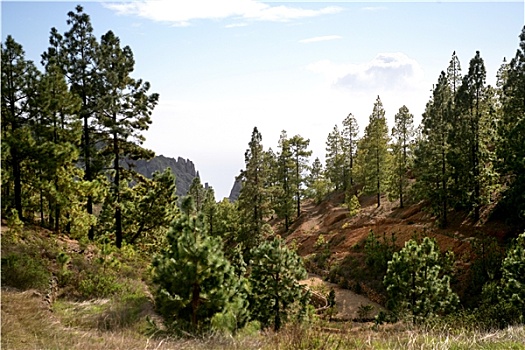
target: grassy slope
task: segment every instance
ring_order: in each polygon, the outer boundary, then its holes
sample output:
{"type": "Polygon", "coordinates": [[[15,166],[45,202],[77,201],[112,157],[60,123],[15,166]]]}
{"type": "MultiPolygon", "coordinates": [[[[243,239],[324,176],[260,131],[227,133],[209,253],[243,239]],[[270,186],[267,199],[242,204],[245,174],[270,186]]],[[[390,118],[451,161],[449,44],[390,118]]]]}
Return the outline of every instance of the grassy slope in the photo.
{"type": "MultiPolygon", "coordinates": [[[[104,255],[99,247],[88,245],[39,229],[25,229],[16,235],[3,224],[2,229],[2,280],[16,269],[18,282],[23,288],[15,289],[2,284],[2,334],[1,341],[2,349],[337,349],[525,349],[525,327],[516,327],[484,334],[464,326],[456,330],[444,325],[429,329],[414,329],[402,324],[383,326],[376,330],[372,330],[372,324],[349,323],[330,323],[320,320],[305,326],[290,326],[279,333],[247,331],[234,337],[216,335],[198,339],[171,339],[147,322],[147,318],[161,322],[153,310],[153,303],[148,288],[147,259],[129,250],[112,251],[104,255]],[[67,277],[62,280],[57,297],[50,310],[44,299],[48,289],[49,272],[60,275],[63,270],[58,262],[61,251],[71,257],[66,265],[67,277]],[[87,299],[88,292],[98,292],[92,285],[94,275],[99,275],[102,270],[107,279],[99,281],[117,286],[110,294],[87,299]],[[96,260],[105,256],[105,264],[97,266],[96,260]],[[120,261],[117,267],[109,262],[120,261]],[[13,255],[24,259],[10,259],[13,255]],[[9,260],[11,265],[4,264],[9,260]]],[[[424,229],[435,236],[442,245],[454,249],[463,249],[474,231],[501,229],[498,225],[477,227],[464,220],[447,231],[434,229],[430,218],[415,206],[401,210],[392,205],[377,209],[365,198],[361,198],[362,212],[353,219],[347,218],[339,198],[335,197],[319,206],[307,205],[304,214],[294,225],[289,240],[295,240],[301,254],[306,257],[316,251],[315,243],[321,233],[326,236],[330,252],[329,263],[342,262],[347,255],[359,255],[354,247],[361,245],[371,227],[379,234],[395,229],[399,237],[410,238],[416,228],[424,229]]],[[[398,238],[398,244],[402,244],[403,238],[398,238]]]]}

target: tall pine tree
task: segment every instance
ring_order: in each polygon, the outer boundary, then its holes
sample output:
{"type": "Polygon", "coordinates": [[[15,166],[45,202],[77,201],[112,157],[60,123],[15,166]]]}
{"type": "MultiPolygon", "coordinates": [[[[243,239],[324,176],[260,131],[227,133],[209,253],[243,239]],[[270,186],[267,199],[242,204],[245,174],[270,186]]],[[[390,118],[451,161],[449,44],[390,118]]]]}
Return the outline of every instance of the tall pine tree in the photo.
{"type": "Polygon", "coordinates": [[[292,182],[296,206],[295,205],[297,218],[301,213],[301,200],[303,197],[304,190],[303,185],[305,181],[304,174],[308,167],[308,159],[312,153],[312,151],[307,150],[310,140],[306,139],[299,135],[296,135],[289,140],[293,160],[292,173],[292,182]]]}
{"type": "Polygon", "coordinates": [[[336,191],[344,189],[344,164],[345,164],[343,148],[343,140],[339,128],[336,124],[333,129],[328,135],[326,143],[326,166],[325,173],[327,177],[331,182],[335,188],[336,191]]]}
{"type": "Polygon", "coordinates": [[[293,178],[294,174],[294,161],[291,146],[291,141],[288,137],[286,131],[283,130],[281,133],[278,146],[280,150],[277,159],[277,199],[275,203],[275,211],[279,218],[284,219],[285,231],[288,231],[292,220],[293,210],[294,202],[293,204],[294,186],[293,178]]]}
{"type": "Polygon", "coordinates": [[[1,99],[2,103],[2,159],[5,163],[2,170],[7,167],[8,171],[2,173],[2,192],[3,202],[9,203],[10,208],[14,208],[18,213],[19,218],[23,220],[23,203],[25,195],[22,190],[23,180],[24,162],[32,152],[30,148],[34,144],[29,126],[32,118],[30,111],[30,102],[36,90],[39,73],[32,61],[27,60],[22,45],[19,44],[9,35],[2,45],[2,62],[1,69],[2,77],[1,81],[2,87],[1,99]]]}
{"type": "Polygon", "coordinates": [[[394,193],[397,193],[400,203],[400,207],[403,208],[404,204],[403,198],[408,182],[408,176],[407,172],[411,164],[411,159],[412,155],[411,148],[415,132],[413,124],[413,115],[411,114],[406,106],[402,106],[399,111],[395,116],[395,124],[392,130],[392,136],[394,140],[393,147],[393,161],[394,167],[393,172],[395,181],[392,181],[396,184],[394,193]]]}
{"type": "Polygon", "coordinates": [[[240,234],[238,238],[238,243],[242,243],[245,249],[249,250],[259,244],[265,235],[265,227],[270,211],[270,204],[269,195],[267,187],[268,177],[268,168],[265,162],[265,154],[262,143],[262,136],[256,126],[253,130],[249,146],[245,153],[245,168],[241,173],[242,187],[238,201],[238,207],[242,225],[240,234]]]}
{"type": "Polygon", "coordinates": [[[416,148],[416,163],[414,167],[417,171],[417,175],[418,181],[417,186],[421,197],[429,201],[435,215],[437,215],[441,226],[447,226],[447,217],[449,198],[449,184],[450,172],[448,164],[449,154],[449,141],[450,126],[447,115],[449,101],[451,97],[448,81],[444,72],[441,72],[437,84],[433,90],[432,99],[427,103],[422,122],[422,136],[418,141],[416,148]]]}
{"type": "MultiPolygon", "coordinates": [[[[61,46],[64,68],[71,92],[77,95],[81,100],[81,107],[79,116],[83,126],[81,153],[80,161],[84,169],[84,179],[89,182],[93,182],[106,166],[106,162],[101,158],[97,149],[99,142],[96,131],[99,126],[96,116],[96,99],[102,93],[97,91],[97,81],[96,52],[98,43],[93,33],[93,29],[90,18],[83,10],[82,6],[78,5],[75,10],[68,13],[67,23],[71,28],[64,34],[61,46]]],[[[93,214],[94,199],[90,193],[87,197],[86,208],[88,214],[93,214]]],[[[90,227],[88,234],[89,239],[94,239],[94,227],[90,227]]],[[[52,33],[51,41],[58,37],[52,33]]]]}
{"type": "Polygon", "coordinates": [[[475,56],[470,62],[468,73],[464,78],[456,96],[456,106],[459,110],[460,116],[462,119],[462,142],[466,144],[467,158],[466,167],[464,170],[467,187],[465,191],[469,194],[468,203],[468,208],[472,209],[474,221],[479,221],[481,206],[485,203],[488,196],[487,192],[490,185],[486,167],[490,160],[490,151],[487,147],[488,143],[488,139],[487,135],[490,119],[493,115],[489,114],[491,98],[485,85],[486,71],[483,60],[478,50],[475,56]]]}
{"type": "Polygon", "coordinates": [[[355,181],[354,176],[354,171],[355,159],[357,151],[358,138],[359,128],[356,120],[352,113],[351,113],[344,119],[343,124],[342,136],[343,142],[343,150],[345,155],[344,160],[345,164],[344,167],[344,191],[349,186],[353,186],[355,181]]]}
{"type": "Polygon", "coordinates": [[[364,190],[368,193],[375,193],[377,197],[377,207],[381,205],[380,197],[386,186],[388,175],[389,156],[388,151],[389,135],[383,106],[379,96],[378,96],[374,104],[373,111],[369,118],[369,123],[365,129],[364,135],[361,144],[361,148],[365,149],[364,164],[361,164],[362,170],[365,174],[367,180],[364,184],[364,190]]]}
{"type": "Polygon", "coordinates": [[[509,62],[507,71],[502,90],[502,119],[499,124],[498,133],[500,138],[500,142],[498,148],[499,167],[503,173],[509,180],[509,188],[506,198],[508,210],[513,213],[514,218],[518,218],[522,223],[525,216],[525,120],[525,26],[524,26],[519,37],[520,39],[519,47],[514,58],[509,62]]]}
{"type": "Polygon", "coordinates": [[[103,150],[112,157],[112,195],[114,211],[116,246],[121,247],[123,236],[122,220],[121,181],[124,169],[122,162],[127,159],[147,159],[152,157],[154,153],[141,147],[144,140],[141,132],[147,130],[151,121],[151,113],[158,101],[158,94],[148,94],[150,83],[134,79],[130,75],[134,68],[134,61],[133,54],[128,45],[121,49],[119,38],[115,36],[113,32],[109,32],[102,36],[100,45],[97,51],[98,83],[104,94],[97,99],[97,108],[100,120],[109,138],[105,143],[103,150]]]}

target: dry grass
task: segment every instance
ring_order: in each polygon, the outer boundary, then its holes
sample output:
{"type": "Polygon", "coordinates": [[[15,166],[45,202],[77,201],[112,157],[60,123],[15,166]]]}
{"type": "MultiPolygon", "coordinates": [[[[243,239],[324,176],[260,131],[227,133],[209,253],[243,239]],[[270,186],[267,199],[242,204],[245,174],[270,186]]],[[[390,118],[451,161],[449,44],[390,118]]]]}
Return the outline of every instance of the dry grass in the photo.
{"type": "Polygon", "coordinates": [[[270,331],[242,333],[235,336],[213,335],[199,338],[177,339],[166,337],[149,337],[145,335],[145,315],[150,312],[145,304],[138,304],[131,310],[123,310],[121,304],[113,300],[102,300],[78,303],[61,301],[54,305],[55,312],[49,311],[42,301],[41,295],[34,290],[22,292],[10,290],[3,290],[1,311],[2,321],[1,349],[160,349],[195,349],[200,350],[215,349],[219,350],[234,349],[288,350],[313,349],[325,350],[340,349],[400,349],[404,350],[421,349],[525,349],[525,326],[511,327],[501,331],[481,332],[474,330],[458,330],[451,328],[416,329],[399,324],[382,326],[377,330],[373,329],[372,324],[346,323],[326,323],[319,321],[309,325],[299,326],[290,326],[277,333],[270,331]],[[137,316],[130,321],[130,313],[137,316]]]}

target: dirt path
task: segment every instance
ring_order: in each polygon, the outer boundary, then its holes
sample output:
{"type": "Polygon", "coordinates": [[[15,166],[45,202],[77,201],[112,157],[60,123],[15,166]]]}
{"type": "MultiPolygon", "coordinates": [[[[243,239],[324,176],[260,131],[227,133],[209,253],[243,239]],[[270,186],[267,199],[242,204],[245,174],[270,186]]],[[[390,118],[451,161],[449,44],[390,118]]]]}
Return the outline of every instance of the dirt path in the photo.
{"type": "Polygon", "coordinates": [[[333,318],[340,320],[350,320],[359,318],[358,311],[360,306],[370,305],[374,308],[368,313],[368,317],[373,317],[378,314],[382,310],[386,310],[382,306],[361,295],[355,293],[349,290],[340,288],[337,284],[324,281],[320,276],[310,273],[308,279],[302,281],[299,283],[306,285],[311,289],[319,292],[326,296],[332,287],[335,290],[337,313],[333,318]]]}

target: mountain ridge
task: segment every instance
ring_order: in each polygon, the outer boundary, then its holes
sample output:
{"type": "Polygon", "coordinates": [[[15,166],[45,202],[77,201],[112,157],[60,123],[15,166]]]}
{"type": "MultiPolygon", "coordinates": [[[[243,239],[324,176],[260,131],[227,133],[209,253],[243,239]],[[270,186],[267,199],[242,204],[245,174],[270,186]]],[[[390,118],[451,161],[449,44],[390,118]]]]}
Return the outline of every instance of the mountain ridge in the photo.
{"type": "Polygon", "coordinates": [[[139,173],[151,179],[155,171],[163,172],[165,169],[170,168],[172,173],[175,175],[176,189],[176,194],[180,197],[184,196],[187,194],[192,182],[195,177],[200,177],[199,171],[196,168],[194,163],[190,159],[181,157],[173,158],[162,155],[158,155],[149,160],[137,160],[132,162],[134,169],[139,173]]]}

